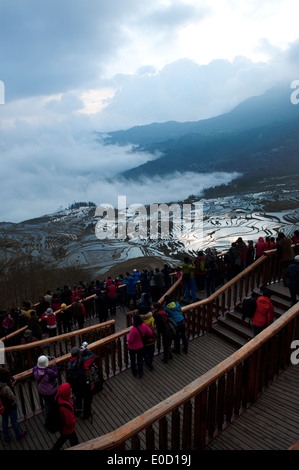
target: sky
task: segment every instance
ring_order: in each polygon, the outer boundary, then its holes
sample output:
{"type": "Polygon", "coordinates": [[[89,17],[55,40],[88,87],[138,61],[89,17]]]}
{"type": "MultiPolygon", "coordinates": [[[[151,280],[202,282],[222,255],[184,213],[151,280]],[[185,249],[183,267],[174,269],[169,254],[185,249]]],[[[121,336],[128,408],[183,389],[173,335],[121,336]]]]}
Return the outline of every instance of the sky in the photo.
{"type": "Polygon", "coordinates": [[[48,3],[37,0],[0,0],[0,153],[2,168],[0,175],[0,221],[18,222],[57,211],[76,201],[92,201],[96,204],[108,203],[115,204],[119,195],[125,195],[129,204],[138,203],[167,202],[197,194],[205,187],[230,181],[234,175],[214,174],[200,178],[189,173],[171,175],[167,181],[156,178],[129,186],[117,176],[122,172],[156,157],[130,153],[130,147],[104,146],[96,140],[96,132],[107,132],[155,122],[200,120],[227,112],[246,98],[260,94],[280,82],[290,82],[299,79],[299,42],[298,23],[299,5],[296,0],[150,0],[52,0],[48,3]]]}

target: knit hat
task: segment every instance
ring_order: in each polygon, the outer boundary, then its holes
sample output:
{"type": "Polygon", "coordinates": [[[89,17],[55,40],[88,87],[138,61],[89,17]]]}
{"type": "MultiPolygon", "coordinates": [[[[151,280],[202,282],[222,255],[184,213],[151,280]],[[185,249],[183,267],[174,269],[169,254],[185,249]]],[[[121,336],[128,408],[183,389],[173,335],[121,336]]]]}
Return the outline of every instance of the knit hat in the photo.
{"type": "Polygon", "coordinates": [[[71,356],[74,357],[76,357],[80,355],[81,353],[81,351],[79,347],[73,347],[70,352],[71,352],[71,356]]]}
{"type": "Polygon", "coordinates": [[[47,356],[43,355],[38,358],[38,367],[40,368],[44,368],[48,367],[49,361],[47,356]]]}

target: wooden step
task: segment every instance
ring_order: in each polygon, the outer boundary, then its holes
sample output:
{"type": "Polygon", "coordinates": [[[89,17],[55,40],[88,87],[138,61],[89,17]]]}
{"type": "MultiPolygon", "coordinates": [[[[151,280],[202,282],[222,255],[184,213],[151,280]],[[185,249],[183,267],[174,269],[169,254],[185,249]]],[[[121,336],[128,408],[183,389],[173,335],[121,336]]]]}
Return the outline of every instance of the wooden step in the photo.
{"type": "Polygon", "coordinates": [[[226,341],[230,344],[238,348],[239,348],[245,345],[248,341],[248,339],[252,339],[248,336],[248,338],[247,339],[236,333],[232,330],[224,326],[225,320],[223,321],[217,321],[213,326],[211,332],[219,337],[220,337],[226,341]]]}

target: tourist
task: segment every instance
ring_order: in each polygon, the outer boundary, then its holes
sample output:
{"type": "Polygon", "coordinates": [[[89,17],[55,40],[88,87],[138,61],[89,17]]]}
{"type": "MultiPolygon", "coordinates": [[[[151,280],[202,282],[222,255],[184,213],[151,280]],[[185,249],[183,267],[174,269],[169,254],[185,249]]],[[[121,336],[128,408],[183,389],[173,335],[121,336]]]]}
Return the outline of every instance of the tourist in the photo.
{"type": "Polygon", "coordinates": [[[297,302],[297,295],[299,295],[299,255],[295,255],[293,262],[289,264],[285,272],[286,285],[289,289],[291,298],[291,306],[295,305],[297,302]]]}
{"type": "Polygon", "coordinates": [[[84,321],[86,316],[86,311],[84,305],[82,301],[80,301],[79,297],[75,297],[75,301],[72,305],[72,316],[77,323],[79,329],[83,329],[84,325],[84,321]]]}
{"type": "Polygon", "coordinates": [[[181,307],[179,303],[172,300],[171,296],[166,295],[164,301],[164,309],[167,313],[174,321],[176,324],[176,328],[175,347],[174,352],[180,355],[180,340],[182,340],[184,353],[188,354],[188,339],[186,333],[186,326],[185,319],[182,312],[181,307]]]}
{"type": "Polygon", "coordinates": [[[92,385],[88,379],[87,372],[96,358],[94,353],[86,347],[73,347],[71,350],[71,357],[67,365],[67,381],[71,386],[72,391],[75,396],[75,400],[74,402],[76,415],[83,413],[83,419],[88,419],[91,415],[91,408],[93,397],[93,392],[92,385]]]}
{"type": "Polygon", "coordinates": [[[191,298],[194,303],[197,300],[196,293],[195,268],[195,266],[193,262],[187,257],[185,257],[182,266],[182,277],[184,286],[185,298],[186,302],[190,302],[191,298]]]}
{"type": "Polygon", "coordinates": [[[56,315],[53,311],[52,308],[48,308],[44,313],[41,318],[41,321],[45,321],[46,323],[46,330],[49,336],[49,337],[53,337],[57,335],[57,330],[56,315]]]}
{"type": "Polygon", "coordinates": [[[42,354],[38,359],[37,363],[33,369],[33,375],[37,383],[39,393],[44,403],[45,407],[45,416],[46,416],[50,407],[53,403],[56,394],[58,389],[58,381],[57,383],[58,370],[56,364],[55,357],[50,362],[48,357],[42,354]]]}
{"type": "Polygon", "coordinates": [[[152,335],[152,331],[143,321],[139,315],[134,315],[133,320],[133,325],[128,336],[127,341],[131,364],[131,369],[134,377],[139,376],[137,377],[142,378],[143,374],[144,345],[143,340],[143,336],[152,335]]]}
{"type": "Polygon", "coordinates": [[[258,241],[255,245],[255,249],[256,251],[255,255],[255,259],[257,259],[261,257],[264,253],[264,248],[265,242],[263,237],[261,235],[258,239],[258,241]]]}
{"type": "Polygon", "coordinates": [[[168,363],[168,360],[172,358],[171,347],[172,340],[167,337],[166,333],[166,329],[168,314],[163,308],[163,306],[159,303],[154,303],[152,307],[153,316],[155,320],[155,324],[158,332],[162,336],[163,352],[163,359],[162,359],[164,363],[168,363]]]}
{"type": "Polygon", "coordinates": [[[74,411],[74,407],[71,398],[71,388],[69,383],[62,383],[58,388],[57,394],[55,398],[59,405],[64,405],[59,407],[60,413],[60,421],[61,423],[60,436],[54,445],[52,449],[55,451],[60,450],[64,443],[68,441],[71,447],[78,444],[78,438],[75,430],[76,424],[76,419],[74,411]]]}
{"type": "Polygon", "coordinates": [[[155,329],[155,320],[150,306],[147,310],[147,312],[140,310],[140,317],[145,324],[151,329],[152,333],[151,335],[147,335],[144,347],[144,359],[145,363],[150,370],[153,370],[153,362],[155,350],[156,340],[157,337],[155,329]]]}
{"type": "Polygon", "coordinates": [[[207,297],[208,297],[214,293],[216,289],[217,282],[219,277],[219,269],[216,255],[212,252],[212,250],[208,248],[206,251],[206,259],[205,263],[206,277],[206,287],[207,297]]]}
{"type": "Polygon", "coordinates": [[[197,255],[195,262],[195,271],[194,271],[197,289],[200,291],[198,292],[203,292],[205,288],[205,279],[206,275],[205,266],[205,258],[204,251],[200,250],[197,255]]]}
{"type": "Polygon", "coordinates": [[[17,442],[21,439],[26,435],[27,431],[21,431],[18,421],[18,412],[15,394],[13,392],[13,387],[15,382],[10,373],[9,369],[2,367],[0,370],[0,398],[4,407],[4,412],[2,415],[2,429],[4,441],[7,443],[10,442],[9,421],[14,432],[17,442]]]}
{"type": "Polygon", "coordinates": [[[295,254],[294,250],[292,247],[292,241],[283,234],[285,233],[280,232],[281,233],[278,233],[276,249],[277,247],[277,255],[281,263],[283,272],[284,272],[289,264],[294,260],[295,254]]]}
{"type": "Polygon", "coordinates": [[[253,333],[255,337],[258,334],[271,324],[273,323],[274,319],[274,309],[273,305],[271,301],[271,296],[272,294],[270,290],[266,288],[263,292],[262,296],[258,297],[256,301],[256,309],[254,315],[252,319],[253,333]]]}

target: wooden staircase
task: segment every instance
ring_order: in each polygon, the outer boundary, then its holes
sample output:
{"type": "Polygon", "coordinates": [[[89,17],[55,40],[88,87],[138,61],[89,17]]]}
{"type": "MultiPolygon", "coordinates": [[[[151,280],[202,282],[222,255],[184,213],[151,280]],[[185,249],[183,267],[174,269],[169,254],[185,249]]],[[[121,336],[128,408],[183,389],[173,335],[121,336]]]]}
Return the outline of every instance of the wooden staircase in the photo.
{"type": "MultiPolygon", "coordinates": [[[[218,318],[213,324],[211,332],[227,341],[235,347],[240,348],[253,338],[252,326],[250,321],[247,319],[242,321],[242,314],[241,301],[231,310],[226,312],[224,316],[218,318]]],[[[274,286],[267,286],[272,292],[271,300],[274,306],[275,319],[279,318],[282,315],[290,308],[290,298],[288,294],[288,289],[282,286],[272,285],[274,286]]],[[[262,291],[258,289],[253,292],[253,298],[262,295],[262,291]]]]}

